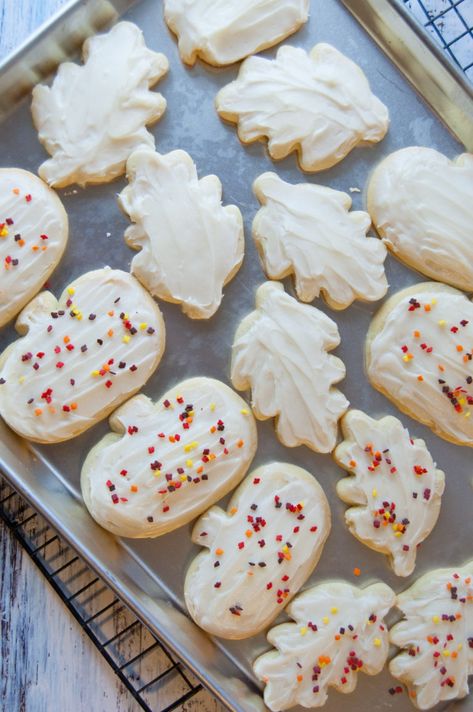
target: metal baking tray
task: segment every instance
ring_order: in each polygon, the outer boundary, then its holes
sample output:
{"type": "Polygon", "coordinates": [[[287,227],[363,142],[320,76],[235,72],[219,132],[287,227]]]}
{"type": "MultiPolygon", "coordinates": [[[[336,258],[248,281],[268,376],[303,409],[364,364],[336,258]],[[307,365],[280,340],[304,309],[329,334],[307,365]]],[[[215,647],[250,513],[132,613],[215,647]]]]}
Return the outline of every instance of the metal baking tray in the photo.
{"type": "MultiPolygon", "coordinates": [[[[314,0],[310,22],[287,42],[310,49],[318,40],[333,43],[362,66],[376,94],[390,107],[391,127],[386,139],[373,148],[357,148],[339,165],[318,175],[302,175],[293,155],[274,165],[261,142],[243,148],[233,127],[221,122],[213,106],[217,90],[236,76],[238,65],[217,71],[199,62],[191,70],[182,66],[174,38],[164,24],[159,0],[76,0],[0,67],[0,164],[35,170],[46,156],[36,137],[30,115],[30,89],[37,81],[47,81],[57,64],[67,58],[75,59],[84,38],[125,16],[143,29],[148,46],[167,54],[172,69],[158,87],[169,102],[164,118],[153,128],[159,152],[185,148],[196,161],[200,175],[215,173],[223,180],[225,202],[237,204],[245,215],[246,255],[242,268],[227,288],[219,312],[208,322],[188,320],[176,305],[161,303],[167,327],[167,347],[162,363],[143,391],[154,400],[181,379],[202,374],[229,382],[230,346],[239,320],[254,308],[254,292],[264,278],[251,236],[251,222],[259,206],[251,190],[252,181],[265,170],[276,170],[285,180],[319,182],[341,190],[364,189],[369,172],[387,153],[407,145],[418,144],[434,147],[453,157],[464,149],[350,13],[348,5],[381,44],[387,45],[394,61],[406,65],[414,85],[424,78],[431,92],[426,98],[472,149],[473,99],[468,87],[413,23],[408,23],[395,0],[314,0]],[[419,46],[429,66],[417,64],[419,46]],[[402,42],[388,38],[402,29],[402,42]]],[[[184,571],[198,550],[189,541],[190,525],[152,541],[119,540],[95,525],[80,500],[79,472],[86,453],[108,429],[105,421],[71,442],[47,447],[26,444],[0,423],[0,466],[11,482],[101,576],[173,653],[182,659],[224,705],[237,712],[265,709],[251,669],[252,660],[268,647],[264,634],[238,643],[209,638],[188,619],[183,600],[184,571]]],[[[472,501],[472,451],[438,439],[431,431],[402,414],[401,419],[414,435],[425,438],[437,463],[448,475],[439,522],[420,550],[415,574],[406,580],[394,577],[384,558],[353,539],[343,522],[345,506],[336,496],[335,485],[342,473],[329,455],[318,455],[303,447],[287,449],[278,442],[271,421],[258,423],[259,447],[253,466],[277,459],[300,465],[314,474],[326,491],[332,509],[333,527],[320,562],[306,586],[341,576],[362,586],[378,578],[400,592],[431,567],[462,564],[472,553],[473,532],[472,501]],[[354,579],[353,567],[361,568],[361,577],[354,579]]],[[[106,265],[128,269],[133,253],[124,245],[123,234],[128,222],[117,206],[116,195],[126,183],[122,178],[112,183],[85,189],[70,187],[59,192],[70,217],[71,234],[67,253],[49,282],[55,295],[80,273],[106,265]]],[[[345,311],[333,313],[318,299],[315,304],[337,321],[343,342],[335,352],[347,365],[347,376],[340,386],[353,405],[375,416],[400,413],[367,383],[363,365],[363,342],[370,320],[379,305],[356,303],[345,311]]],[[[357,712],[413,709],[406,695],[388,695],[394,681],[386,670],[375,678],[360,674],[356,691],[346,699],[331,690],[325,710],[336,712],[344,705],[357,712]]],[[[390,256],[386,264],[391,293],[423,279],[390,256]]],[[[0,333],[1,350],[17,335],[11,325],[0,333]]],[[[363,193],[353,193],[354,209],[363,208],[363,193]]],[[[466,712],[470,704],[465,699],[454,708],[466,712]]],[[[286,289],[292,293],[291,280],[286,280],[286,289]]]]}

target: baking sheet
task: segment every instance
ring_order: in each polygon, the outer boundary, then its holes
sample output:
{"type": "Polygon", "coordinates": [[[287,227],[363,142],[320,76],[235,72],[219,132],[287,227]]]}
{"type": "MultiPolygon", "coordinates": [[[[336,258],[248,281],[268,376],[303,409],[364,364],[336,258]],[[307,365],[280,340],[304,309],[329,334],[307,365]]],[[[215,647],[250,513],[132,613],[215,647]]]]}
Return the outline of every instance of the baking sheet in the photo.
{"type": "MultiPolygon", "coordinates": [[[[230,348],[237,325],[254,307],[254,291],[265,280],[251,236],[251,222],[259,206],[251,190],[252,181],[265,170],[276,170],[285,181],[318,183],[349,192],[350,187],[364,188],[370,171],[387,154],[406,145],[428,145],[453,157],[463,150],[339,1],[314,0],[310,22],[286,42],[309,49],[318,41],[331,42],[362,66],[374,91],[389,107],[392,125],[386,138],[374,148],[355,149],[340,165],[317,175],[302,175],[294,155],[276,164],[270,160],[262,143],[242,147],[233,127],[220,121],[213,104],[216,92],[237,75],[238,65],[217,71],[199,62],[190,70],[180,63],[176,42],[163,23],[161,3],[156,0],[143,0],[134,3],[118,2],[116,7],[132,6],[123,16],[142,27],[148,47],[164,52],[170,60],[171,72],[157,87],[169,103],[163,119],[152,128],[160,153],[180,148],[190,152],[201,176],[216,172],[223,182],[224,202],[238,204],[244,216],[246,232],[246,258],[237,276],[226,288],[222,306],[210,322],[190,321],[177,306],[160,302],[167,328],[167,348],[160,366],[143,391],[154,400],[183,378],[205,374],[229,383],[230,348]]],[[[206,637],[182,617],[184,571],[199,549],[190,544],[191,525],[152,541],[116,541],[92,522],[80,504],[79,475],[86,452],[109,430],[103,422],[75,440],[55,446],[31,446],[30,454],[5,432],[0,450],[0,463],[17,486],[44,511],[79,550],[150,625],[232,709],[248,712],[259,704],[248,695],[258,688],[251,671],[251,660],[268,648],[264,635],[237,642],[222,641],[206,642],[206,637]]],[[[314,304],[337,321],[343,342],[335,352],[347,365],[347,378],[339,385],[353,406],[377,417],[390,413],[399,416],[412,434],[425,439],[437,463],[446,473],[447,483],[439,521],[431,536],[421,545],[415,575],[403,580],[393,575],[384,556],[371,551],[353,538],[344,525],[345,505],[336,497],[335,484],[343,473],[328,455],[318,455],[304,447],[287,449],[278,442],[271,421],[258,423],[259,447],[252,467],[274,460],[287,461],[304,467],[316,476],[329,498],[334,525],[319,564],[306,586],[339,577],[363,586],[378,578],[400,592],[431,567],[462,564],[472,554],[473,520],[471,516],[473,460],[471,451],[440,440],[428,429],[403,415],[368,384],[363,367],[363,342],[371,317],[379,305],[356,303],[343,312],[331,312],[320,299],[314,304]],[[361,568],[361,577],[352,576],[354,566],[361,568]]],[[[69,215],[71,230],[67,253],[49,282],[55,295],[81,273],[105,265],[127,269],[134,254],[125,244],[122,236],[129,223],[117,207],[116,194],[127,184],[122,180],[84,190],[74,186],[59,191],[69,215]]],[[[35,137],[27,97],[16,107],[12,101],[0,129],[0,164],[35,170],[47,156],[35,137]]],[[[345,704],[355,711],[413,709],[405,694],[391,697],[387,691],[395,682],[386,670],[375,678],[359,674],[357,690],[347,698],[332,690],[324,710],[336,712],[345,704]]],[[[386,264],[390,293],[424,279],[389,256],[386,264]]],[[[60,23],[52,28],[61,39],[51,44],[51,58],[75,53],[79,31],[72,43],[60,23]]],[[[77,2],[78,9],[99,8],[97,25],[113,18],[113,2],[77,2]]],[[[0,333],[0,349],[16,337],[12,325],[0,333]]],[[[363,194],[353,193],[353,209],[363,208],[363,194]]],[[[465,712],[472,700],[457,703],[455,709],[465,712]]],[[[22,73],[19,62],[8,70],[22,73]]],[[[286,289],[293,294],[291,281],[285,279],[286,289]]],[[[33,77],[48,70],[47,62],[33,77]]],[[[263,54],[274,57],[277,47],[263,54]]]]}

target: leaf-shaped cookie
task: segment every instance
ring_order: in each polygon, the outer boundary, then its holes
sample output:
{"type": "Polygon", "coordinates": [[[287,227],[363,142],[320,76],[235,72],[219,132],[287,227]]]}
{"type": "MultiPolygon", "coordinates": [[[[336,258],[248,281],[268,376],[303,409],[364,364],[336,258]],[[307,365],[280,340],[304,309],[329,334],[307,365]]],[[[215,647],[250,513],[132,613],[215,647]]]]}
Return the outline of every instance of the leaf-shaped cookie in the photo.
{"type": "Polygon", "coordinates": [[[81,483],[84,500],[91,514],[102,526],[119,535],[130,537],[156,537],[185,524],[230,491],[244,476],[255,453],[257,438],[255,422],[246,404],[236,393],[219,381],[207,378],[194,378],[179,383],[155,403],[142,394],[131,399],[113,413],[109,423],[113,432],[108,434],[92,449],[83,465],[81,483]]]}
{"type": "Polygon", "coordinates": [[[277,416],[276,428],[279,439],[288,447],[304,444],[318,452],[330,452],[335,446],[338,420],[349,405],[344,395],[332,386],[345,377],[345,368],[341,360],[327,353],[341,342],[336,324],[322,312],[312,306],[300,304],[297,300],[285,293],[281,283],[267,282],[256,291],[256,310],[242,321],[236,333],[232,351],[231,380],[237,390],[252,389],[252,407],[257,418],[264,419],[277,416]]]}
{"type": "Polygon", "coordinates": [[[243,221],[239,209],[233,205],[223,207],[221,203],[222,185],[214,174],[198,179],[196,167],[191,158],[185,151],[177,150],[162,156],[146,146],[134,152],[127,162],[127,176],[130,184],[119,196],[119,202],[134,223],[125,233],[125,238],[130,247],[142,250],[132,261],[131,270],[153,295],[166,300],[182,304],[183,311],[192,318],[210,318],[219,307],[222,297],[222,288],[237,272],[243,259],[244,247],[243,221]]]}
{"type": "Polygon", "coordinates": [[[381,671],[386,661],[388,652],[388,631],[383,619],[394,604],[396,594],[386,585],[380,582],[361,589],[344,582],[327,582],[309,589],[298,595],[286,610],[295,623],[285,623],[270,630],[267,639],[277,649],[268,652],[257,658],[253,666],[256,676],[266,683],[264,697],[266,705],[275,712],[287,709],[297,704],[310,708],[322,706],[326,702],[329,687],[333,687],[344,693],[352,692],[356,687],[358,671],[374,676],[381,671]]]}
{"type": "Polygon", "coordinates": [[[32,112],[39,139],[52,157],[39,167],[39,175],[52,186],[61,187],[74,183],[80,184],[108,182],[124,172],[126,160],[135,148],[143,144],[154,146],[154,139],[144,126],[158,120],[165,111],[166,102],[162,95],[148,91],[168,70],[168,61],[164,55],[149,50],[145,45],[142,33],[134,23],[121,22],[105,34],[92,37],[85,42],[83,48],[84,66],[68,63],[61,64],[52,86],[38,85],[33,90],[32,112]]]}
{"type": "Polygon", "coordinates": [[[386,249],[379,239],[366,237],[371,221],[367,212],[349,212],[353,201],[348,194],[326,187],[308,183],[296,185],[286,183],[274,173],[265,173],[257,178],[252,188],[263,206],[258,212],[253,223],[253,233],[267,276],[272,279],[281,279],[294,272],[295,286],[298,298],[309,303],[321,294],[332,308],[341,309],[348,307],[356,298],[367,301],[376,301],[384,296],[388,287],[383,265],[386,255],[386,249]]]}
{"type": "Polygon", "coordinates": [[[185,600],[190,613],[199,626],[211,633],[225,638],[240,639],[252,636],[267,626],[302,586],[316,565],[331,527],[330,509],[325,494],[315,478],[305,470],[290,464],[274,463],[259,468],[251,473],[234,493],[228,505],[228,512],[214,506],[195,523],[192,537],[194,542],[207,548],[191,562],[185,581],[185,600]]]}
{"type": "Polygon", "coordinates": [[[390,630],[390,639],[393,644],[405,649],[391,661],[389,668],[392,675],[407,685],[412,702],[420,709],[429,709],[439,702],[463,698],[469,693],[468,676],[473,674],[473,560],[462,567],[433,570],[423,576],[411,587],[397,596],[396,604],[404,614],[404,619],[390,630]]]}
{"type": "Polygon", "coordinates": [[[224,65],[232,63],[277,43],[296,31],[308,19],[309,9],[309,0],[164,0],[164,16],[169,27],[178,37],[180,54],[183,62],[193,65],[198,56],[213,65],[224,65]]]}
{"type": "Polygon", "coordinates": [[[54,191],[33,174],[18,168],[5,168],[0,170],[0,327],[9,321],[35,294],[43,285],[59,261],[64,251],[68,237],[68,219],[62,203],[54,191]]]}
{"type": "Polygon", "coordinates": [[[412,439],[408,431],[396,417],[388,416],[376,421],[360,411],[350,410],[341,421],[344,439],[333,452],[339,465],[354,475],[338,481],[337,492],[342,501],[355,505],[345,512],[345,520],[352,534],[371,548],[388,555],[395,573],[400,576],[408,576],[414,570],[418,545],[429,535],[439,516],[442,495],[444,490],[444,473],[436,467],[423,440],[412,439]]]}
{"type": "Polygon", "coordinates": [[[386,301],[373,319],[369,329],[366,347],[366,363],[368,376],[373,386],[393,401],[402,411],[431,427],[436,434],[457,444],[473,446],[473,305],[466,295],[447,285],[432,282],[418,284],[401,291],[386,301]]]}
{"type": "Polygon", "coordinates": [[[473,154],[463,154],[453,161],[433,149],[424,147],[410,147],[396,151],[383,160],[372,175],[368,188],[368,208],[376,228],[385,243],[394,254],[409,266],[434,279],[445,282],[469,292],[473,291],[473,154]]]}
{"type": "Polygon", "coordinates": [[[320,42],[308,54],[304,49],[287,46],[280,47],[274,60],[251,56],[242,65],[237,80],[221,89],[216,100],[217,110],[221,117],[238,125],[238,134],[241,142],[248,143],[267,136],[269,153],[273,159],[281,159],[297,148],[301,168],[306,171],[318,171],[331,167],[340,161],[358,144],[375,143],[383,138],[388,128],[388,111],[379,99],[372,94],[366,77],[358,66],[332,46],[320,42]]]}
{"type": "Polygon", "coordinates": [[[105,268],[84,274],[69,285],[57,300],[50,292],[43,292],[27,305],[18,318],[16,327],[21,336],[0,355],[0,413],[9,426],[22,436],[37,442],[50,443],[66,440],[79,434],[107,415],[143,385],[158,366],[164,349],[165,331],[161,314],[153,299],[131,275],[122,271],[105,268]]]}

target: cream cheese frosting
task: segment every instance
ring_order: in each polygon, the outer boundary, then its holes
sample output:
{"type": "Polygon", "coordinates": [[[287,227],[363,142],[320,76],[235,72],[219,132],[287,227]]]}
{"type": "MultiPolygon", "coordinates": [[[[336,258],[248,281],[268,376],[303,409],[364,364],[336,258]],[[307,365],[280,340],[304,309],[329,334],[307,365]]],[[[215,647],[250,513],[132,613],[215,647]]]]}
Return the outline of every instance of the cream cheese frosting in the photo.
{"type": "Polygon", "coordinates": [[[179,50],[183,62],[193,65],[198,56],[213,65],[224,65],[232,63],[273,45],[289,36],[307,21],[309,13],[309,0],[164,0],[164,16],[169,27],[178,36],[179,50]]]}
{"type": "Polygon", "coordinates": [[[367,78],[357,65],[333,47],[320,42],[308,54],[305,50],[286,45],[280,48],[274,60],[257,57],[251,57],[243,62],[237,79],[219,91],[216,102],[217,110],[222,118],[238,124],[238,135],[245,144],[267,136],[270,156],[274,159],[282,159],[297,147],[301,169],[308,171],[317,171],[329,168],[339,162],[357,145],[379,142],[387,132],[389,121],[387,108],[371,91],[367,78]]]}
{"type": "Polygon", "coordinates": [[[327,701],[329,687],[333,687],[340,692],[349,693],[355,689],[359,671],[373,676],[381,671],[386,661],[389,648],[387,627],[384,618],[394,604],[396,594],[386,585],[380,582],[361,589],[344,582],[334,581],[315,586],[298,595],[286,610],[294,622],[281,624],[268,632],[268,642],[276,648],[258,657],[253,666],[256,676],[265,683],[264,697],[266,705],[274,712],[288,709],[298,704],[308,708],[320,707],[327,701]]]}
{"type": "Polygon", "coordinates": [[[236,332],[232,352],[231,377],[234,387],[238,390],[252,389],[252,407],[257,418],[264,419],[276,416],[276,428],[279,439],[288,447],[304,444],[316,451],[325,453],[333,450],[336,442],[338,421],[349,405],[344,395],[332,385],[345,377],[345,368],[341,360],[327,353],[341,342],[336,324],[322,312],[312,306],[301,304],[284,292],[283,284],[276,282],[266,282],[256,292],[256,310],[244,319],[236,332]]]}
{"type": "Polygon", "coordinates": [[[68,218],[60,199],[46,184],[30,172],[16,168],[2,168],[0,174],[0,327],[9,321],[34,295],[44,284],[61,258],[67,243],[68,235],[68,218]]]}
{"type": "Polygon", "coordinates": [[[221,382],[207,378],[195,378],[180,382],[155,403],[141,394],[129,400],[114,413],[110,420],[111,430],[89,453],[82,469],[81,484],[85,503],[96,521],[114,533],[129,537],[155,537],[185,524],[230,491],[245,475],[256,450],[256,426],[250,410],[239,396],[221,382]]]}
{"type": "Polygon", "coordinates": [[[79,184],[107,182],[123,173],[127,159],[134,149],[143,144],[154,147],[154,137],[144,127],[158,120],[165,111],[166,101],[160,94],[148,91],[168,71],[168,59],[162,54],[151,51],[146,47],[141,30],[131,22],[120,22],[107,33],[89,38],[83,45],[83,67],[69,62],[60,65],[52,86],[38,85],[33,90],[32,112],[39,139],[51,156],[39,167],[39,174],[50,186],[63,187],[73,183],[79,184]]]}
{"type": "Polygon", "coordinates": [[[253,233],[267,277],[280,280],[293,272],[295,277],[295,289],[300,300],[311,303],[321,293],[332,308],[347,308],[356,298],[367,301],[376,301],[384,296],[388,287],[384,269],[384,262],[387,251],[381,241],[366,235],[372,221],[368,213],[361,211],[350,212],[352,201],[349,195],[324,186],[306,183],[295,185],[285,182],[274,173],[264,173],[253,183],[253,190],[263,207],[258,212],[253,223],[253,233]]]}
{"type": "Polygon", "coordinates": [[[430,534],[438,519],[445,482],[444,473],[437,468],[423,440],[411,438],[409,432],[396,417],[387,416],[379,420],[371,418],[361,411],[351,410],[342,418],[342,428],[345,440],[334,450],[334,457],[341,466],[353,474],[337,483],[337,493],[343,501],[353,505],[345,514],[345,520],[352,534],[373,549],[387,554],[397,576],[409,576],[414,570],[418,545],[430,534]]]}
{"type": "Polygon", "coordinates": [[[235,205],[221,206],[222,186],[218,177],[211,175],[198,179],[196,166],[187,152],[176,150],[162,156],[146,146],[134,152],[127,161],[127,174],[129,185],[119,194],[119,202],[134,224],[125,232],[125,239],[130,247],[141,250],[132,262],[131,271],[153,295],[169,301],[180,303],[185,314],[193,318],[210,318],[220,306],[223,286],[237,273],[243,259],[244,249],[243,221],[239,210],[235,205]]]}
{"type": "Polygon", "coordinates": [[[464,294],[450,287],[436,283],[421,283],[403,290],[389,299],[375,317],[370,327],[366,350],[367,371],[371,384],[396,403],[400,409],[433,429],[435,433],[458,444],[473,446],[473,305],[464,294]]]}
{"type": "Polygon", "coordinates": [[[407,685],[410,697],[416,707],[422,710],[429,709],[441,702],[464,698],[469,693],[468,676],[473,674],[473,560],[462,567],[433,570],[422,577],[411,587],[397,596],[396,606],[404,613],[404,619],[390,630],[390,642],[405,650],[391,660],[389,668],[391,674],[407,685]]]}
{"type": "Polygon", "coordinates": [[[434,279],[448,283],[466,291],[473,291],[473,154],[464,154],[452,161],[435,150],[423,147],[408,147],[395,152],[387,157],[374,172],[368,187],[368,208],[376,228],[385,243],[394,254],[413,268],[434,279]]]}
{"type": "Polygon", "coordinates": [[[198,555],[191,564],[185,579],[185,600],[190,614],[200,627],[211,633],[225,638],[240,639],[256,634],[273,620],[306,580],[318,561],[331,526],[329,504],[322,489],[315,478],[302,468],[282,463],[274,463],[260,467],[251,473],[234,493],[226,511],[214,506],[196,522],[192,535],[193,541],[208,549],[198,555]]]}
{"type": "Polygon", "coordinates": [[[84,274],[69,285],[58,300],[49,292],[41,292],[20,314],[16,327],[21,336],[0,355],[0,414],[10,427],[22,436],[37,442],[50,443],[68,439],[82,432],[104,417],[145,383],[158,366],[164,349],[165,333],[161,313],[151,297],[131,275],[123,271],[106,268],[84,274]]]}

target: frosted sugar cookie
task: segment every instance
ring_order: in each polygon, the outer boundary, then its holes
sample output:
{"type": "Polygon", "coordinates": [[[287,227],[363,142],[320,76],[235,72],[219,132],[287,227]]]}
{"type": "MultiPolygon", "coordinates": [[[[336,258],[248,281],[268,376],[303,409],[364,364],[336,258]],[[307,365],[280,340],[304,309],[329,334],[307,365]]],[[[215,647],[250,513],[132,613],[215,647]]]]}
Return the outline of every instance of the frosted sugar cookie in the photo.
{"type": "Polygon", "coordinates": [[[408,589],[397,596],[396,604],[404,615],[404,619],[390,630],[390,642],[405,650],[393,658],[389,666],[391,674],[407,686],[410,698],[416,707],[423,710],[432,708],[440,702],[464,698],[469,693],[468,676],[473,674],[473,560],[459,568],[450,567],[431,571],[422,577],[408,589]]]}
{"type": "Polygon", "coordinates": [[[414,571],[417,547],[429,534],[437,522],[445,483],[444,473],[437,468],[423,440],[411,438],[409,432],[396,417],[389,416],[376,420],[357,410],[350,410],[341,421],[344,439],[334,451],[334,456],[340,466],[353,474],[337,482],[337,493],[342,500],[353,506],[345,512],[345,521],[352,534],[372,549],[387,554],[396,575],[407,576],[414,571]]]}
{"type": "Polygon", "coordinates": [[[179,50],[183,62],[190,65],[194,64],[198,56],[212,65],[223,65],[230,64],[279,42],[298,30],[300,26],[308,20],[310,0],[164,0],[164,15],[169,28],[178,36],[179,50]]]}
{"type": "Polygon", "coordinates": [[[139,389],[157,368],[164,350],[165,334],[161,313],[151,297],[132,276],[125,272],[105,268],[84,274],[69,285],[58,300],[49,292],[42,292],[24,308],[17,320],[16,328],[21,337],[6,348],[0,357],[0,414],[10,427],[24,437],[37,442],[52,443],[72,438],[93,425],[139,389]]]}
{"type": "Polygon", "coordinates": [[[0,328],[16,315],[44,284],[58,263],[64,251],[68,237],[68,218],[60,199],[46,184],[30,172],[16,168],[2,168],[0,175],[0,328]]]}
{"type": "Polygon", "coordinates": [[[368,376],[373,386],[390,398],[400,409],[433,429],[436,434],[457,444],[473,446],[473,305],[464,294],[446,285],[432,282],[418,284],[403,290],[391,297],[376,314],[369,328],[366,346],[366,364],[368,376]]]}
{"type": "Polygon", "coordinates": [[[249,637],[264,629],[279,613],[306,580],[318,562],[331,525],[329,504],[321,487],[313,476],[299,467],[282,463],[273,463],[256,469],[243,482],[233,495],[226,511],[214,506],[195,523],[192,537],[194,542],[206,548],[191,563],[185,579],[185,601],[191,615],[198,625],[210,633],[226,638],[237,639],[249,637]]]}
{"type": "Polygon", "coordinates": [[[445,282],[466,291],[473,291],[473,154],[463,154],[453,161],[433,149],[422,147],[408,147],[390,154],[374,171],[368,187],[368,208],[376,228],[385,243],[395,255],[409,266],[434,279],[445,282]]]}
{"type": "Polygon", "coordinates": [[[148,91],[168,71],[168,61],[164,55],[150,50],[146,47],[141,30],[131,22],[120,22],[105,34],[92,37],[83,44],[83,66],[68,62],[60,65],[52,86],[38,85],[33,90],[32,112],[39,139],[52,157],[39,166],[39,174],[50,186],[63,187],[73,183],[79,184],[108,182],[124,172],[127,159],[134,149],[144,144],[154,147],[154,138],[144,126],[157,121],[165,111],[166,101],[160,94],[148,91]]]}
{"type": "Polygon", "coordinates": [[[387,627],[384,618],[394,604],[396,594],[386,585],[380,582],[361,589],[344,582],[333,581],[320,584],[299,594],[287,608],[287,612],[294,622],[285,623],[271,629],[268,634],[268,642],[276,648],[258,657],[253,666],[256,676],[265,683],[264,697],[266,705],[275,712],[288,709],[298,704],[308,708],[320,707],[327,701],[329,687],[333,687],[343,693],[352,693],[356,686],[358,672],[374,675],[381,671],[386,661],[389,647],[387,627]]]}
{"type": "Polygon", "coordinates": [[[329,168],[339,162],[358,144],[376,143],[386,135],[389,121],[387,109],[371,91],[366,77],[358,66],[332,46],[320,42],[308,53],[303,49],[290,46],[280,47],[274,60],[257,57],[249,57],[242,65],[237,79],[219,91],[216,101],[217,110],[222,118],[238,125],[238,134],[241,141],[247,143],[267,137],[270,157],[281,160],[297,148],[301,168],[306,171],[319,171],[329,168]]]}
{"type": "Polygon", "coordinates": [[[230,491],[244,476],[255,453],[257,438],[255,422],[244,401],[223,383],[210,378],[195,378],[180,382],[155,403],[142,394],[130,399],[111,416],[110,425],[113,432],[108,434],[91,450],[83,466],[81,478],[82,493],[90,513],[100,525],[119,535],[130,537],[155,537],[185,524],[230,491]]]}
{"type": "Polygon", "coordinates": [[[267,282],[256,291],[256,310],[242,321],[236,333],[232,351],[231,380],[237,390],[252,389],[252,407],[257,418],[266,419],[275,416],[277,434],[282,443],[289,447],[304,444],[318,452],[330,452],[335,447],[338,420],[348,407],[348,400],[332,385],[344,379],[345,368],[341,360],[327,353],[341,343],[336,323],[315,307],[301,304],[285,292],[281,283],[267,282]]]}
{"type": "Polygon", "coordinates": [[[388,287],[384,269],[386,249],[379,239],[365,236],[372,222],[368,214],[362,211],[350,212],[352,201],[348,194],[319,185],[305,183],[296,185],[286,183],[274,173],[264,173],[253,183],[253,189],[262,206],[253,221],[253,235],[267,276],[272,279],[280,279],[294,273],[296,293],[301,301],[310,302],[321,294],[333,309],[345,309],[357,298],[366,301],[376,301],[384,296],[388,287]]]}
{"type": "Polygon", "coordinates": [[[237,273],[243,259],[244,249],[243,221],[239,209],[233,205],[223,207],[221,203],[222,187],[219,179],[212,175],[198,179],[196,166],[186,152],[178,150],[162,155],[147,147],[142,147],[134,152],[127,162],[127,174],[129,185],[119,194],[119,202],[134,224],[125,232],[125,239],[130,247],[141,250],[132,261],[131,271],[154,296],[181,304],[184,312],[192,318],[210,318],[220,306],[223,286],[237,273]]]}

